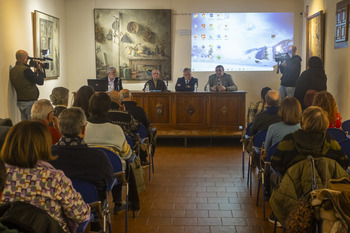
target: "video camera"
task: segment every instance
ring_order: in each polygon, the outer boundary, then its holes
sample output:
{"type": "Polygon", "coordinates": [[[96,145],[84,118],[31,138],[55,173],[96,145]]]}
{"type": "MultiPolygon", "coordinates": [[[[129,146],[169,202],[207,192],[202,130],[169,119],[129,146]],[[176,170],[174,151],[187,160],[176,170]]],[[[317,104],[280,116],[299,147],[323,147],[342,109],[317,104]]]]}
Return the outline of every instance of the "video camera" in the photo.
{"type": "MultiPolygon", "coordinates": [[[[31,67],[38,68],[38,61],[53,61],[53,59],[47,57],[49,53],[49,50],[41,50],[41,52],[43,56],[42,58],[29,57],[27,58],[31,61],[29,61],[29,66],[31,67]]],[[[44,63],[40,66],[44,69],[49,69],[49,63],[44,63]]]]}
{"type": "Polygon", "coordinates": [[[290,57],[288,53],[281,53],[279,52],[275,54],[275,60],[277,63],[277,74],[279,74],[281,63],[285,62],[290,59],[290,57]]]}

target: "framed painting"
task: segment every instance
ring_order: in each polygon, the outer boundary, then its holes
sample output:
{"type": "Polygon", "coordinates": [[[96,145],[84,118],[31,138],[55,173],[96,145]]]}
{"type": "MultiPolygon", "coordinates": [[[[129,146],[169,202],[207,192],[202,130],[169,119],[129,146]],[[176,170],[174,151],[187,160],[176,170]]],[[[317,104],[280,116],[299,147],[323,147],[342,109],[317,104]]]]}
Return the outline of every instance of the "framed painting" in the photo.
{"type": "Polygon", "coordinates": [[[46,78],[51,79],[60,77],[60,48],[59,37],[60,31],[59,18],[54,17],[36,10],[34,12],[34,56],[39,57],[44,59],[43,63],[48,63],[49,68],[45,69],[46,74],[46,78]]]}
{"type": "Polygon", "coordinates": [[[125,80],[147,80],[151,78],[151,70],[158,69],[163,80],[171,80],[171,10],[155,10],[111,9],[94,9],[95,31],[96,77],[101,78],[107,76],[107,68],[111,66],[115,67],[117,71],[117,76],[125,80]]]}
{"type": "Polygon", "coordinates": [[[306,31],[307,29],[306,36],[307,36],[306,41],[306,63],[307,63],[310,57],[315,56],[320,57],[324,62],[324,36],[325,14],[322,12],[324,11],[320,11],[315,14],[308,17],[306,23],[306,31]]]}

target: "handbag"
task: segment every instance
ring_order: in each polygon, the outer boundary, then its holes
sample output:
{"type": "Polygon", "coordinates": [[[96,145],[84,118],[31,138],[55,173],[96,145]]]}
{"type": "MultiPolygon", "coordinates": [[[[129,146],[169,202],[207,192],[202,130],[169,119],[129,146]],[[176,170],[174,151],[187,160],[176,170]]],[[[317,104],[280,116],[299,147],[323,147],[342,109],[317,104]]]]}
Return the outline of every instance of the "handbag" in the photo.
{"type": "Polygon", "coordinates": [[[133,170],[135,178],[137,189],[139,194],[144,191],[146,190],[146,186],[144,180],[144,176],[143,167],[142,169],[140,158],[136,156],[136,157],[131,165],[131,169],[133,170]]]}
{"type": "Polygon", "coordinates": [[[308,196],[304,196],[298,200],[298,202],[291,211],[288,216],[286,220],[284,225],[285,229],[285,232],[290,233],[297,233],[301,232],[306,233],[312,233],[316,232],[316,224],[314,214],[314,210],[310,202],[310,195],[306,195],[308,196]]]}

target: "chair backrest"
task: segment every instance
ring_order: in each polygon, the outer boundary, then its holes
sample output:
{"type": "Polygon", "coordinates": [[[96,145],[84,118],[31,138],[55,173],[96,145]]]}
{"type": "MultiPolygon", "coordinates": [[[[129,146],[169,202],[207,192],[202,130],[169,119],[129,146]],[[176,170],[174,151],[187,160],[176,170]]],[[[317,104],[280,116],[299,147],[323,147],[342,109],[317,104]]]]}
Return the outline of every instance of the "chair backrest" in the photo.
{"type": "Polygon", "coordinates": [[[347,132],[348,135],[350,132],[350,120],[347,120],[343,122],[342,125],[342,129],[346,132],[347,132]]]}
{"type": "Polygon", "coordinates": [[[122,168],[122,163],[120,159],[117,154],[116,154],[112,151],[106,148],[100,147],[95,147],[98,149],[104,152],[108,158],[113,168],[113,171],[114,173],[123,171],[122,168]]]}
{"type": "Polygon", "coordinates": [[[134,143],[132,139],[128,136],[125,134],[126,141],[127,141],[131,149],[135,148],[134,147],[134,143]]]}
{"type": "Polygon", "coordinates": [[[343,140],[347,138],[346,134],[343,130],[336,128],[328,128],[327,131],[327,133],[331,135],[337,142],[341,142],[343,140]]]}
{"type": "Polygon", "coordinates": [[[267,156],[266,161],[271,161],[271,158],[274,154],[279,144],[279,142],[275,143],[275,144],[271,146],[267,152],[267,156]]]}
{"type": "Polygon", "coordinates": [[[264,143],[266,138],[267,130],[262,130],[260,131],[255,135],[253,139],[253,143],[254,147],[261,148],[263,144],[264,143]]]}
{"type": "Polygon", "coordinates": [[[147,129],[144,125],[140,123],[137,132],[139,134],[140,138],[145,138],[149,136],[148,130],[147,129]]]}
{"type": "Polygon", "coordinates": [[[347,155],[349,162],[350,164],[350,138],[347,138],[345,139],[340,142],[339,141],[339,145],[340,145],[343,152],[347,155]]]}
{"type": "Polygon", "coordinates": [[[82,195],[83,200],[87,203],[91,203],[99,201],[98,196],[98,192],[96,186],[91,183],[83,180],[72,178],[71,179],[73,186],[76,190],[78,192],[82,195]]]}

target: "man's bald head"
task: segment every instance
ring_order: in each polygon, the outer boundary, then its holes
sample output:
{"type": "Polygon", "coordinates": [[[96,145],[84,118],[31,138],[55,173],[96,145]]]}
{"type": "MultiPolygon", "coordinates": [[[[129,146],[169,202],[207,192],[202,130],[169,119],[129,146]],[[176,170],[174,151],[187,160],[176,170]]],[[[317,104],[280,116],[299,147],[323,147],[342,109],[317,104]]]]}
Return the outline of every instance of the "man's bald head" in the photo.
{"type": "Polygon", "coordinates": [[[22,50],[18,50],[16,53],[16,58],[17,62],[20,62],[27,63],[27,61],[28,53],[26,51],[22,50]]]}
{"type": "Polygon", "coordinates": [[[131,100],[132,95],[130,91],[127,89],[122,89],[120,92],[120,97],[121,97],[120,101],[124,101],[131,100]]]}
{"type": "Polygon", "coordinates": [[[110,98],[111,98],[111,101],[119,104],[121,102],[120,97],[120,93],[118,91],[114,90],[108,93],[110,98]]]}
{"type": "Polygon", "coordinates": [[[266,102],[269,107],[275,107],[279,106],[280,102],[280,96],[278,92],[274,90],[269,90],[271,91],[268,91],[265,97],[266,102]]]}

